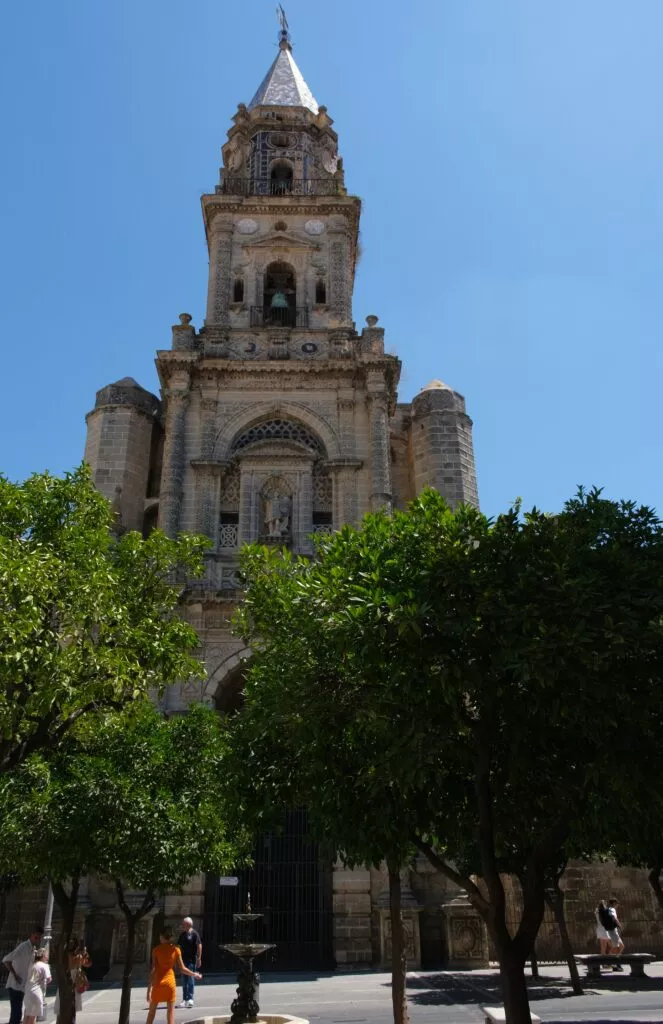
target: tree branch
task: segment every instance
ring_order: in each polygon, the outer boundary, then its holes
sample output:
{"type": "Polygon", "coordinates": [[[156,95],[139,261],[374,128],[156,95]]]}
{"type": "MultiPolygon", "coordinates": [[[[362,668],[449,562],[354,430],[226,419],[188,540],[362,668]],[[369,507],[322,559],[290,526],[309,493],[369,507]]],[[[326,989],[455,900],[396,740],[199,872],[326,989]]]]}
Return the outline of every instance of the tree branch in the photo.
{"type": "Polygon", "coordinates": [[[486,900],[478,887],[469,876],[465,876],[457,871],[434,850],[431,846],[414,833],[410,837],[412,843],[429,861],[435,867],[450,880],[466,891],[473,906],[483,914],[488,914],[490,910],[490,904],[486,900]]]}

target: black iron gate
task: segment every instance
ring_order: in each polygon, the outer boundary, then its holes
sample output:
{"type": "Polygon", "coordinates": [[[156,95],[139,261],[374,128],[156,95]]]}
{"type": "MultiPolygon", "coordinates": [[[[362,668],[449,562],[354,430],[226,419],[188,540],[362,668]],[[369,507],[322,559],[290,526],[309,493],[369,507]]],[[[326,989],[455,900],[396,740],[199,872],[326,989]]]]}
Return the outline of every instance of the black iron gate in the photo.
{"type": "Polygon", "coordinates": [[[256,940],[277,943],[276,949],[262,957],[258,963],[260,970],[326,969],[333,966],[332,937],[332,866],[320,860],[318,846],[307,839],[307,817],[305,809],[287,813],[283,831],[261,835],[253,853],[254,866],[234,872],[240,883],[236,886],[221,884],[224,880],[211,875],[207,877],[203,942],[206,971],[234,971],[233,958],[219,949],[220,945],[233,940],[233,913],[244,911],[249,891],[253,910],[265,914],[256,931],[256,940]]]}

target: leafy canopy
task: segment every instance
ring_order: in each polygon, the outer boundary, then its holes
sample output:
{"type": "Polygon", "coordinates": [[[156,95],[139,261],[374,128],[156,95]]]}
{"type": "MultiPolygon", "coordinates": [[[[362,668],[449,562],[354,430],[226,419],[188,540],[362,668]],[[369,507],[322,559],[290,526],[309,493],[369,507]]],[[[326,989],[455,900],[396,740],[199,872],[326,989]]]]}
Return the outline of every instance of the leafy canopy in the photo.
{"type": "Polygon", "coordinates": [[[199,642],[194,631],[175,614],[180,588],[173,583],[178,578],[200,574],[204,539],[181,534],[175,541],[156,530],[145,541],[134,531],[117,540],[112,533],[113,514],[109,504],[93,487],[87,466],[59,478],[38,473],[19,485],[0,477],[0,770],[5,771],[21,763],[34,751],[54,747],[83,714],[105,708],[120,707],[132,699],[203,671],[193,652],[199,642]]]}
{"type": "Polygon", "coordinates": [[[662,697],[663,531],[652,510],[580,491],[556,516],[513,508],[493,522],[469,506],[452,513],[437,492],[425,491],[405,513],[368,515],[359,531],[348,527],[321,543],[314,562],[254,546],[242,556],[247,589],[239,627],[255,652],[248,676],[245,719],[237,733],[247,765],[264,787],[266,805],[276,795],[307,802],[312,814],[334,829],[341,820],[348,793],[355,794],[347,841],[371,860],[384,848],[385,824],[375,829],[372,815],[360,812],[377,800],[400,840],[437,853],[438,864],[465,887],[491,925],[503,914],[500,868],[516,869],[532,887],[534,909],[521,938],[521,953],[533,939],[542,907],[545,876],[581,821],[584,842],[604,843],[601,811],[610,799],[626,813],[638,796],[626,773],[611,773],[610,763],[647,757],[657,742],[662,697]],[[490,886],[487,896],[474,886],[469,874],[478,870],[490,886]]]}
{"type": "Polygon", "coordinates": [[[215,712],[198,704],[185,715],[166,719],[146,700],[125,711],[88,718],[75,734],[69,733],[55,753],[33,755],[21,767],[0,779],[0,864],[15,866],[24,884],[46,876],[57,883],[92,871],[108,875],[137,890],[153,892],[180,887],[197,871],[224,872],[245,855],[246,837],[242,825],[235,822],[227,805],[223,766],[227,753],[227,728],[215,712]]]}

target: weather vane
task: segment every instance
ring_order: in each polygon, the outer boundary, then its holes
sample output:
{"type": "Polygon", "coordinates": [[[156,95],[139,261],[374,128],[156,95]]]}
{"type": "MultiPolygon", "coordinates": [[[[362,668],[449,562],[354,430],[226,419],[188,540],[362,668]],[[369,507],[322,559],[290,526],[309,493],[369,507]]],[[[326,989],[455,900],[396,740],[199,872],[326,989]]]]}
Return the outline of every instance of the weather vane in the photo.
{"type": "Polygon", "coordinates": [[[289,34],[289,28],[287,18],[284,10],[281,4],[278,4],[276,9],[277,17],[280,27],[281,38],[287,39],[289,34]]]}

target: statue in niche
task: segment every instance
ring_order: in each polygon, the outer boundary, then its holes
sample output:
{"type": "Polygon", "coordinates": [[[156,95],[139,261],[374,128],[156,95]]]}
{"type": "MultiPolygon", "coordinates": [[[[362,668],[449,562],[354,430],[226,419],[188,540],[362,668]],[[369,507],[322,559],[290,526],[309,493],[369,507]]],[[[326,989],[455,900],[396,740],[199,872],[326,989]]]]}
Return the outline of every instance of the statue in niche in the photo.
{"type": "Polygon", "coordinates": [[[291,519],[292,501],[287,483],[281,478],[275,477],[268,481],[262,492],[263,502],[263,524],[264,536],[268,542],[284,542],[289,539],[291,532],[291,519]]]}
{"type": "Polygon", "coordinates": [[[286,540],[290,535],[291,500],[289,496],[274,496],[265,498],[264,513],[264,523],[266,534],[268,540],[286,540]]]}

